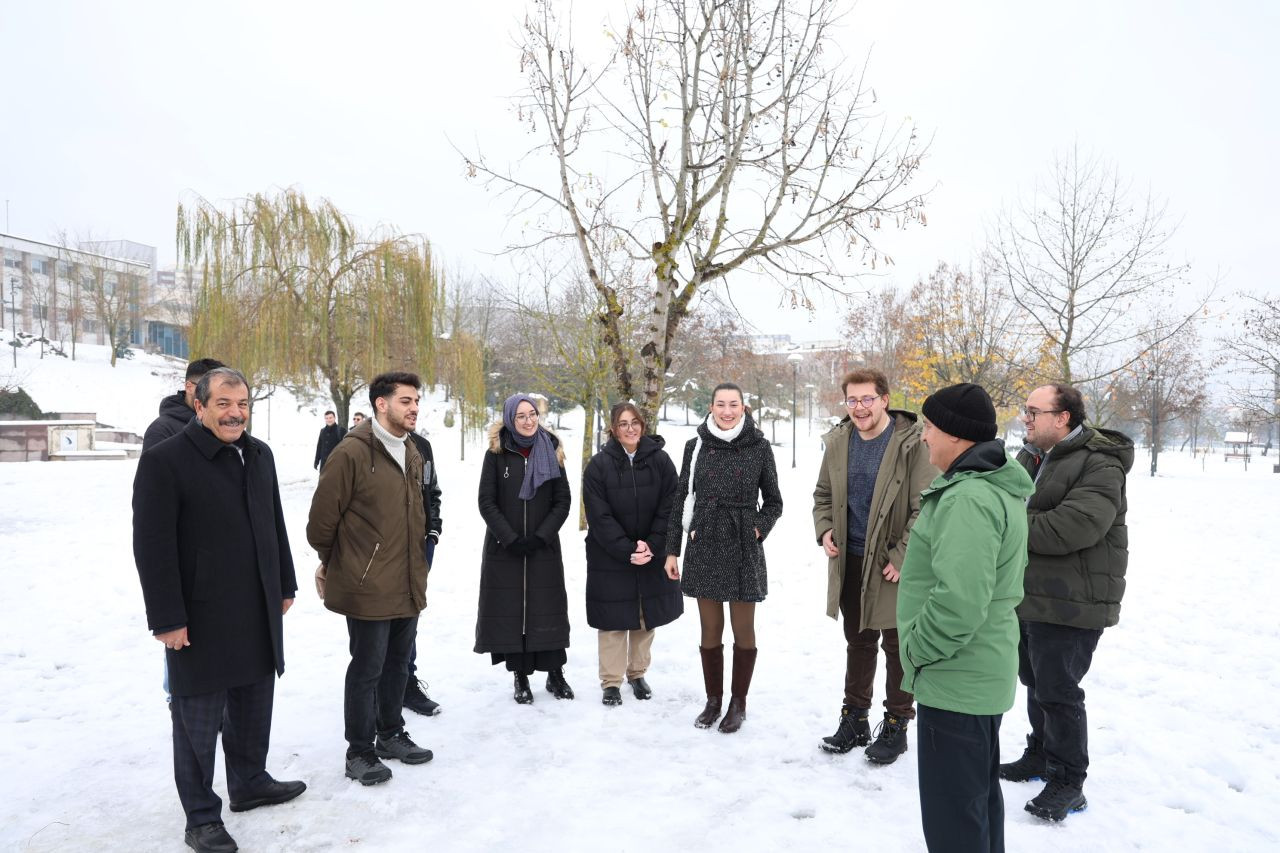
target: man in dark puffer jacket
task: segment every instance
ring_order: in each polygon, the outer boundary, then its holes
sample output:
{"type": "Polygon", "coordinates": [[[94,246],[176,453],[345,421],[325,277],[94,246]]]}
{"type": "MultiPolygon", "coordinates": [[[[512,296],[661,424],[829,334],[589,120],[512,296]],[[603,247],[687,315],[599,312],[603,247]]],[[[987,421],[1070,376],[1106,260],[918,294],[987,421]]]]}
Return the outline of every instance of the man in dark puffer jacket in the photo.
{"type": "Polygon", "coordinates": [[[1102,630],[1118,623],[1127,563],[1126,476],[1134,460],[1133,442],[1120,432],[1084,426],[1084,405],[1079,391],[1066,385],[1048,385],[1033,390],[1022,413],[1028,441],[1017,457],[1035,481],[1036,491],[1028,501],[1028,565],[1025,576],[1025,596],[1018,610],[1021,628],[1019,678],[1027,689],[1027,705],[1031,729],[1026,750],[1020,760],[1001,766],[1001,777],[1013,781],[1046,780],[1045,789],[1025,805],[1028,813],[1055,822],[1087,806],[1082,790],[1088,767],[1086,711],[1080,682],[1087,673],[1102,630]]]}

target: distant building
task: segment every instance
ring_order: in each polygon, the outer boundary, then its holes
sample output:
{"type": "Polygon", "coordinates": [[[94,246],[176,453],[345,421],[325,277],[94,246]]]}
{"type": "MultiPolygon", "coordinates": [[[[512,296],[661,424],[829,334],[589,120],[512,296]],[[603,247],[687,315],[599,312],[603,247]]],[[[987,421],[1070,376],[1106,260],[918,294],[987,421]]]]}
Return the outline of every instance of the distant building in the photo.
{"type": "Polygon", "coordinates": [[[95,316],[91,295],[92,285],[99,281],[107,288],[127,287],[125,312],[121,322],[129,345],[184,358],[189,355],[185,329],[190,312],[188,277],[156,269],[156,247],[125,240],[84,242],[72,248],[0,233],[0,303],[3,307],[3,327],[34,335],[42,334],[53,342],[69,340],[73,327],[80,342],[108,344],[107,330],[95,316]]]}

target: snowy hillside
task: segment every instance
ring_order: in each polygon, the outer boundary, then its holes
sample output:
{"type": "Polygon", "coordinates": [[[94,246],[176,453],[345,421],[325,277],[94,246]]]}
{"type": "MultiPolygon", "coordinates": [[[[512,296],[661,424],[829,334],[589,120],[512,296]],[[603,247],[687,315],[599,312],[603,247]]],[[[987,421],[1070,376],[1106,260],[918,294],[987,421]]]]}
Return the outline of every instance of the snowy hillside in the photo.
{"type": "MultiPolygon", "coordinates": [[[[743,730],[731,737],[691,726],[702,704],[696,611],[657,632],[649,701],[603,707],[596,675],[595,633],[584,624],[582,535],[571,521],[563,532],[573,631],[567,675],[579,698],[559,703],[535,680],[535,704],[516,706],[508,674],[472,652],[482,524],[475,509],[480,440],[460,460],[458,431],[442,428],[443,402],[423,402],[444,489],[444,528],[420,629],[420,668],[445,713],[429,719],[406,713],[409,733],[436,754],[424,767],[393,765],[389,784],[366,789],[343,778],[342,683],[348,656],[344,620],[324,609],[307,580],[316,562],[303,534],[315,476],[310,464],[320,417],[286,398],[271,402],[269,443],[276,450],[291,541],[303,588],[285,621],[288,670],[277,686],[270,770],[280,779],[305,779],[310,790],[292,803],[223,818],[244,850],[836,850],[922,851],[914,749],[890,768],[820,752],[816,744],[835,729],[842,695],[844,651],[840,625],[824,616],[826,563],[813,538],[810,509],[820,445],[801,422],[797,469],[791,469],[790,426],[778,430],[777,458],[786,510],[766,545],[772,594],[758,610],[759,661],[743,730]]],[[[1255,461],[1248,472],[1216,455],[1203,462],[1171,452],[1161,457],[1162,476],[1145,477],[1141,457],[1129,482],[1131,553],[1128,590],[1119,626],[1104,633],[1087,680],[1092,762],[1086,790],[1091,808],[1057,827],[1035,821],[1021,810],[1039,786],[1004,783],[1008,850],[1262,851],[1280,849],[1280,636],[1275,599],[1280,477],[1255,461]]],[[[131,549],[131,484],[136,462],[0,464],[0,827],[0,850],[181,851],[183,816],[173,787],[168,714],[160,684],[162,649],[148,634],[131,549]]],[[[108,368],[104,348],[81,347],[81,363],[21,353],[21,382],[43,408],[98,412],[99,421],[142,432],[162,396],[178,388],[177,364],[143,356],[108,368]]],[[[1026,729],[1021,695],[1002,728],[1003,753],[1018,756],[1026,729]]],[[[663,423],[673,453],[692,430],[663,423]]],[[[576,448],[581,417],[566,417],[562,437],[576,448]]],[[[266,439],[266,411],[257,411],[254,434],[266,439]]],[[[580,477],[571,472],[575,520],[580,477]]],[[[221,768],[214,786],[226,798],[221,768]]]]}

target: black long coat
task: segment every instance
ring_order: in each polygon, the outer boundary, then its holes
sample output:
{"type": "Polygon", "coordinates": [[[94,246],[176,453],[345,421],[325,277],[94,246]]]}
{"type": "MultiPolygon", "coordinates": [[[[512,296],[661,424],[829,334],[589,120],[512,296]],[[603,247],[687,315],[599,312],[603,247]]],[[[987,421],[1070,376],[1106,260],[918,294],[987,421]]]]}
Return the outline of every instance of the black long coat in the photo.
{"type": "Polygon", "coordinates": [[[347,432],[346,428],[336,423],[331,425],[326,425],[320,429],[316,449],[313,467],[320,468],[327,460],[330,455],[347,432]]]}
{"type": "Polygon", "coordinates": [[[664,569],[666,532],[678,477],[673,462],[663,449],[662,436],[642,436],[631,461],[615,437],[588,462],[583,477],[583,496],[589,528],[586,540],[586,601],[588,625],[601,630],[638,630],[640,610],[643,606],[645,628],[652,629],[672,622],[684,612],[679,583],[668,578],[664,569]],[[654,556],[646,565],[633,565],[629,559],[640,539],[646,541],[654,556]]]}
{"type": "Polygon", "coordinates": [[[143,452],[147,451],[164,440],[180,433],[195,416],[194,410],[185,403],[185,389],[179,391],[163,398],[159,405],[158,416],[146,429],[143,440],[143,452]]]}
{"type": "Polygon", "coordinates": [[[697,439],[686,442],[678,487],[672,508],[666,541],[666,554],[680,556],[685,539],[682,515],[686,499],[696,499],[682,567],[681,589],[686,596],[722,601],[761,602],[767,594],[767,577],[763,541],[781,516],[783,506],[772,447],[748,413],[742,431],[731,443],[713,436],[704,423],[697,428],[702,445],[696,467],[694,496],[689,496],[689,468],[697,439]]]}
{"type": "Polygon", "coordinates": [[[571,496],[559,442],[554,435],[561,475],[542,484],[528,502],[518,497],[527,460],[514,447],[514,443],[506,428],[498,424],[490,428],[490,448],[483,458],[478,497],[479,510],[486,524],[482,558],[475,648],[476,653],[514,653],[557,650],[568,648],[570,627],[559,531],[569,515],[571,496]],[[548,545],[526,556],[516,555],[505,548],[517,537],[537,535],[548,545]]]}
{"type": "Polygon", "coordinates": [[[295,596],[296,582],[272,453],[266,444],[245,434],[238,443],[244,459],[233,445],[224,444],[197,420],[186,425],[181,434],[139,456],[133,495],[134,554],[144,596],[149,628],[156,634],[186,626],[191,646],[167,652],[170,693],[179,696],[195,695],[247,684],[283,671],[282,601],[295,596]]]}

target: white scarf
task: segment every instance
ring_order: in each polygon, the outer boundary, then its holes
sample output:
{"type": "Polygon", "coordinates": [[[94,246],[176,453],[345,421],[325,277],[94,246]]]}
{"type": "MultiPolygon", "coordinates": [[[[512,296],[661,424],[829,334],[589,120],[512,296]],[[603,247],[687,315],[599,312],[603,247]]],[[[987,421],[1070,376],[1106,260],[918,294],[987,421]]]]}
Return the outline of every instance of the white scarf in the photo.
{"type": "MultiPolygon", "coordinates": [[[[695,506],[696,496],[694,486],[697,460],[702,446],[702,438],[698,435],[690,462],[689,479],[689,492],[685,502],[682,518],[683,529],[687,532],[692,521],[695,506]]],[[[746,422],[745,412],[743,416],[736,425],[728,430],[723,430],[715,423],[712,415],[708,415],[704,423],[711,435],[728,443],[737,438],[741,433],[746,422]]]]}

